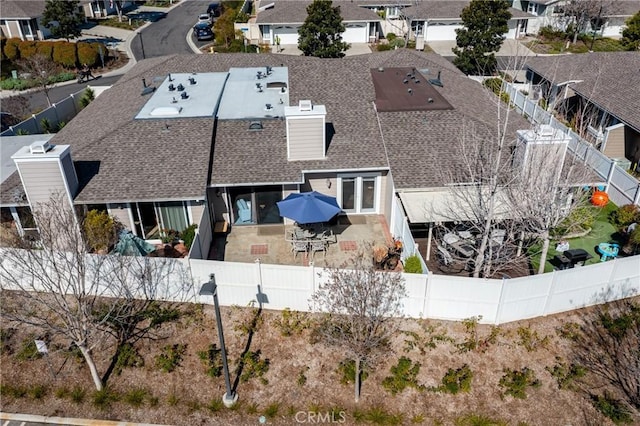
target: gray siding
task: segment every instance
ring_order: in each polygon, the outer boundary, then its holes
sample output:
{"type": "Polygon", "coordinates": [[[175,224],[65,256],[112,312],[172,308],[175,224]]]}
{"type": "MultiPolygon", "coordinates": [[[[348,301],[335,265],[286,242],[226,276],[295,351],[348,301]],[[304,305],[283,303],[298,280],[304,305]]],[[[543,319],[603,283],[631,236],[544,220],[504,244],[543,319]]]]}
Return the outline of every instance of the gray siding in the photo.
{"type": "Polygon", "coordinates": [[[605,147],[604,154],[611,158],[625,158],[625,130],[624,126],[620,126],[617,128],[609,130],[605,147]]]}
{"type": "Polygon", "coordinates": [[[17,165],[21,175],[23,184],[29,200],[32,205],[43,202],[48,202],[52,194],[56,192],[67,193],[67,189],[62,175],[58,161],[54,159],[55,160],[49,161],[18,162],[17,165]]]}
{"type": "Polygon", "coordinates": [[[205,209],[205,205],[204,203],[198,204],[193,202],[189,202],[188,205],[191,211],[192,221],[193,222],[188,223],[188,225],[195,224],[200,224],[205,209]]]}
{"type": "Polygon", "coordinates": [[[287,119],[289,152],[289,160],[295,160],[320,159],[324,158],[324,119],[319,117],[315,118],[291,119],[287,119]]]}
{"type": "Polygon", "coordinates": [[[125,226],[126,229],[132,230],[134,229],[134,225],[131,221],[129,214],[129,206],[125,204],[108,204],[109,214],[114,217],[125,226]]]}

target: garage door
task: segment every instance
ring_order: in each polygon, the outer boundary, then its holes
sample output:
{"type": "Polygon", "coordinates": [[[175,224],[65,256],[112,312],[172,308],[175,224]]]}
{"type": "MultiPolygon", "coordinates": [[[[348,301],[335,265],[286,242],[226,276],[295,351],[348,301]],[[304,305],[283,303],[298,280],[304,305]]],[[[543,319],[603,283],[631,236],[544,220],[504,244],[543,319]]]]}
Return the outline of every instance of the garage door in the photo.
{"type": "Polygon", "coordinates": [[[364,43],[368,42],[367,31],[367,23],[352,23],[350,24],[345,24],[346,29],[342,36],[344,41],[348,43],[364,43]]]}
{"type": "Polygon", "coordinates": [[[458,24],[434,23],[430,22],[427,28],[426,33],[426,41],[455,41],[457,36],[455,30],[463,27],[458,24]]]}
{"type": "Polygon", "coordinates": [[[298,27],[290,26],[274,26],[273,31],[273,42],[275,45],[276,36],[280,37],[280,45],[298,45],[298,27]]]}

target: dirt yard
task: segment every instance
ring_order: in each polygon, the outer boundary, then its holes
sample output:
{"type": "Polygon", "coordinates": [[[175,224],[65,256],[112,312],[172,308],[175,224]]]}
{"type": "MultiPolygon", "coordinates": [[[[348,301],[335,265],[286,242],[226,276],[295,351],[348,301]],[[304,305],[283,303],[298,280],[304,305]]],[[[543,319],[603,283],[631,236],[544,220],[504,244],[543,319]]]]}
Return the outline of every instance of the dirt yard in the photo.
{"type": "MultiPolygon", "coordinates": [[[[341,384],[338,365],[345,357],[339,348],[331,348],[314,341],[308,315],[292,315],[291,336],[282,336],[282,312],[263,310],[252,337],[248,332],[257,309],[235,307],[223,308],[223,321],[233,382],[240,354],[247,349],[260,356],[245,362],[243,373],[249,377],[238,382],[239,403],[232,409],[225,409],[220,402],[224,389],[224,378],[209,376],[198,352],[205,351],[210,343],[217,343],[212,306],[190,305],[190,313],[165,329],[167,339],[139,342],[135,347],[144,359],[144,366],[126,368],[109,380],[110,398],[96,399],[87,367],[66,350],[55,350],[56,342],[50,342],[51,353],[48,358],[26,359],[25,345],[38,335],[22,327],[11,335],[5,317],[2,323],[3,346],[1,358],[2,411],[57,416],[118,420],[171,425],[236,425],[320,423],[367,424],[484,425],[602,425],[613,424],[595,409],[584,393],[560,389],[556,380],[547,369],[568,356],[569,342],[558,334],[559,327],[581,319],[585,312],[581,311],[503,325],[497,328],[478,324],[475,340],[462,323],[441,321],[402,320],[402,332],[395,335],[390,352],[384,354],[363,383],[361,401],[355,404],[353,385],[341,384]],[[541,385],[527,388],[525,400],[504,395],[499,385],[504,369],[519,369],[530,368],[541,385]],[[414,383],[417,387],[408,387],[394,396],[381,385],[401,356],[420,364],[414,383]],[[434,391],[449,368],[458,369],[467,364],[473,374],[469,391],[455,394],[434,391]],[[182,360],[175,363],[175,370],[169,373],[158,369],[155,359],[167,345],[185,345],[182,360]],[[477,345],[476,350],[460,350],[465,344],[477,345]]],[[[108,363],[107,354],[96,351],[98,368],[103,373],[108,363]]]]}

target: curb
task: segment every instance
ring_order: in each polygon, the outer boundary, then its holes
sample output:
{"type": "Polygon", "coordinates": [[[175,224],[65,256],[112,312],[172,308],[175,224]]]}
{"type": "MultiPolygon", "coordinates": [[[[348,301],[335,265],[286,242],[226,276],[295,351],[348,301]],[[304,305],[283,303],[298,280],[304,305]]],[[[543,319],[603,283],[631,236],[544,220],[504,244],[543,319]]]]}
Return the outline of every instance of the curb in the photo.
{"type": "Polygon", "coordinates": [[[123,421],[96,420],[90,419],[68,418],[61,417],[21,414],[8,413],[0,412],[0,419],[8,421],[29,422],[51,424],[62,425],[85,426],[164,426],[164,425],[145,423],[138,423],[123,421]]]}

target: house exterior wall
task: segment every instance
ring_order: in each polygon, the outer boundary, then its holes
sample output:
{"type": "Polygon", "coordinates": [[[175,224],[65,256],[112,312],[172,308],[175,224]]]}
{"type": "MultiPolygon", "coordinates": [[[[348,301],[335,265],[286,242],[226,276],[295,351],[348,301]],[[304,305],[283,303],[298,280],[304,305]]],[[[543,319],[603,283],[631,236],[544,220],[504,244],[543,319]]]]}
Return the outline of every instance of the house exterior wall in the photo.
{"type": "Polygon", "coordinates": [[[107,206],[109,215],[113,216],[129,230],[133,230],[135,229],[134,225],[131,220],[130,205],[126,204],[108,204],[107,206]]]}
{"type": "Polygon", "coordinates": [[[190,221],[189,225],[192,224],[199,224],[201,220],[205,210],[205,203],[189,202],[188,207],[190,211],[190,221]]]}
{"type": "Polygon", "coordinates": [[[324,117],[306,117],[301,119],[291,118],[287,118],[288,151],[288,156],[289,160],[296,160],[319,159],[324,158],[325,140],[324,117]]]}
{"type": "Polygon", "coordinates": [[[605,147],[603,152],[607,157],[612,158],[625,158],[625,130],[623,125],[619,126],[614,126],[608,129],[605,147]]]}
{"type": "Polygon", "coordinates": [[[60,163],[54,159],[46,161],[22,162],[18,163],[18,167],[24,188],[31,205],[49,201],[52,194],[57,192],[66,193],[67,190],[60,167],[60,163]]]}
{"type": "Polygon", "coordinates": [[[312,191],[316,191],[329,196],[337,197],[337,184],[336,173],[328,173],[306,174],[306,182],[301,187],[300,191],[303,192],[312,191]],[[331,185],[330,189],[327,186],[327,180],[328,178],[331,185]]]}

